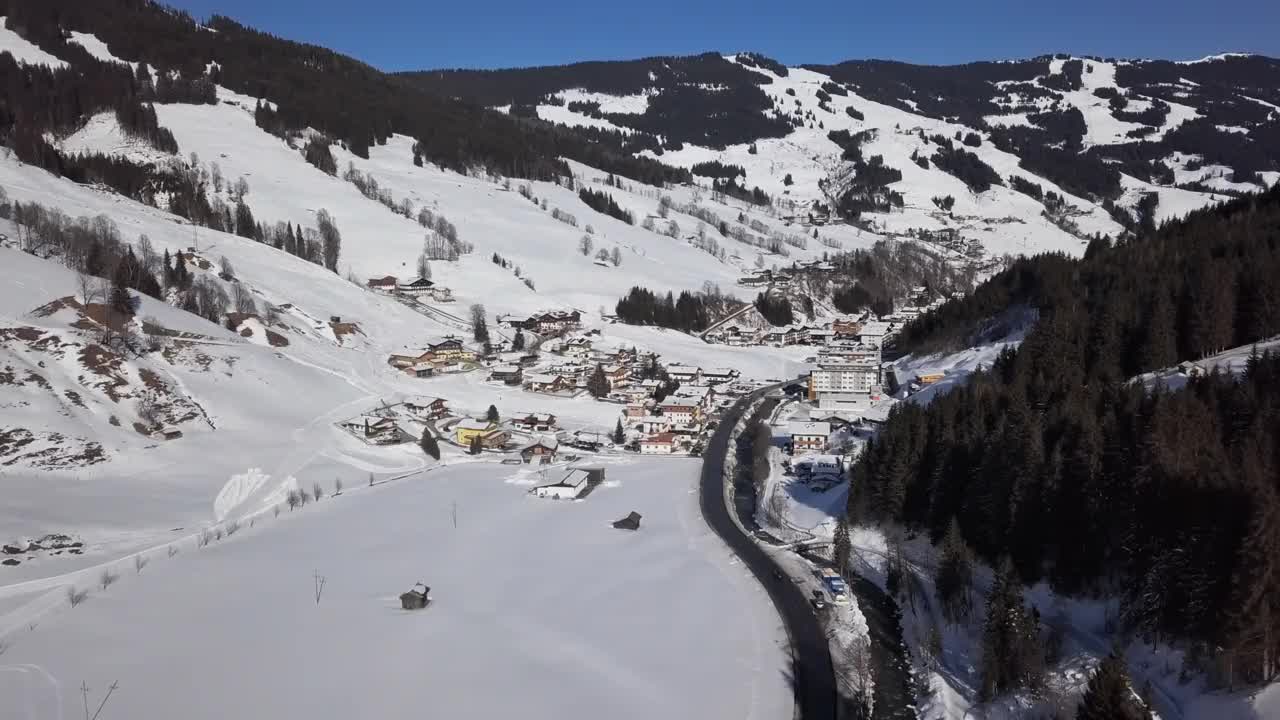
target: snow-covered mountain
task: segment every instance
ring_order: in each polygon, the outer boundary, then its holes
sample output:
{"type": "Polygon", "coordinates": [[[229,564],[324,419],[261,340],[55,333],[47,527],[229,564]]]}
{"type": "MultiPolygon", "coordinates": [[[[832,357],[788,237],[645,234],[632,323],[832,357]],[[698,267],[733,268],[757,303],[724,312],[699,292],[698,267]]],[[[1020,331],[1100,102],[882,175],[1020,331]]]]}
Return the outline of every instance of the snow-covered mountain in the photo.
{"type": "Polygon", "coordinates": [[[613,131],[640,154],[691,170],[704,181],[728,177],[744,188],[759,188],[781,206],[803,213],[819,205],[837,209],[860,175],[868,180],[855,195],[870,204],[848,206],[868,226],[899,233],[952,229],[981,241],[993,252],[1077,251],[1071,235],[1117,234],[1121,223],[1162,222],[1233,195],[1258,191],[1280,179],[1274,142],[1280,129],[1280,62],[1260,56],[1226,54],[1186,63],[1055,56],[1021,61],[933,67],[874,61],[788,68],[751,52],[501,71],[411,72],[410,81],[432,91],[486,103],[504,111],[598,132],[613,131]],[[897,173],[886,176],[856,164],[875,157],[897,173]],[[951,196],[955,205],[946,213],[933,200],[951,196]],[[1055,192],[1064,203],[1043,203],[1047,192],[1055,192]],[[990,167],[986,182],[973,168],[990,167]]]}

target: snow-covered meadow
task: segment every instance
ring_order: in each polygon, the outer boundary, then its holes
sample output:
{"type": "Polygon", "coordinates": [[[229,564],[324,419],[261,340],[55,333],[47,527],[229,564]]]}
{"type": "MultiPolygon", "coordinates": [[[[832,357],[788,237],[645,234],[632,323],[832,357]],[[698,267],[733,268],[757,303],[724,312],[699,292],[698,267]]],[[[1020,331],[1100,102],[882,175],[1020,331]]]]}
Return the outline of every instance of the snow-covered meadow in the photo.
{"type": "MultiPolygon", "coordinates": [[[[45,588],[61,606],[7,637],[7,651],[0,661],[0,717],[58,719],[79,711],[81,682],[88,683],[94,703],[118,681],[104,717],[299,718],[399,717],[413,712],[448,717],[651,717],[768,718],[791,714],[786,638],[766,594],[703,522],[697,509],[697,460],[659,459],[606,465],[606,483],[580,502],[540,500],[528,495],[527,474],[493,462],[454,467],[368,488],[359,486],[275,518],[268,516],[200,549],[190,540],[149,552],[140,573],[130,560],[105,566],[117,579],[103,591],[97,568],[69,581],[89,596],[72,609],[59,587],[45,588]],[[418,581],[430,585],[433,602],[425,611],[401,611],[397,596],[418,581]],[[613,529],[609,524],[633,510],[644,516],[638,533],[613,529]],[[315,575],[325,580],[317,603],[315,575]]],[[[0,613],[38,594],[20,586],[0,591],[0,613]]]]}

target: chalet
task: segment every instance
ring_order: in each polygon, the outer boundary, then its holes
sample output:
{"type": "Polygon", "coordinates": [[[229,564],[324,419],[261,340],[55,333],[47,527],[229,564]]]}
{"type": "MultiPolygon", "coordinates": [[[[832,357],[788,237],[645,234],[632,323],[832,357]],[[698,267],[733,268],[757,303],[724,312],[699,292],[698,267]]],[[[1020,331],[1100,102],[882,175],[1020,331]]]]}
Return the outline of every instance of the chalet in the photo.
{"type": "Polygon", "coordinates": [[[646,405],[639,403],[631,403],[626,406],[623,411],[623,416],[626,418],[640,418],[649,416],[649,409],[646,405]]]}
{"type": "Polygon", "coordinates": [[[672,404],[693,405],[705,412],[710,410],[714,407],[716,394],[714,388],[706,385],[689,385],[681,387],[671,396],[666,399],[667,403],[672,404]]]}
{"type": "Polygon", "coordinates": [[[763,332],[760,337],[763,344],[779,347],[786,345],[787,333],[786,329],[773,328],[763,332]]]}
{"type": "Polygon", "coordinates": [[[626,367],[618,365],[609,365],[602,368],[606,378],[609,381],[610,387],[617,388],[626,386],[630,381],[630,372],[626,367]]]}
{"type": "Polygon", "coordinates": [[[348,431],[370,442],[380,443],[393,442],[398,439],[399,431],[393,419],[374,415],[364,415],[342,422],[341,426],[348,431]]]}
{"type": "Polygon", "coordinates": [[[808,330],[808,343],[815,345],[820,345],[825,346],[830,344],[834,339],[836,334],[833,330],[818,328],[808,330]]]}
{"type": "Polygon", "coordinates": [[[556,393],[574,390],[577,383],[561,374],[530,374],[525,377],[524,384],[524,389],[531,392],[548,393],[556,393]]]}
{"type": "Polygon", "coordinates": [[[518,361],[518,365],[523,368],[534,366],[539,362],[539,355],[536,353],[528,353],[521,356],[518,361]]]}
{"type": "Polygon", "coordinates": [[[676,436],[671,433],[662,433],[644,439],[640,441],[640,450],[641,454],[670,454],[674,452],[676,448],[676,436]]]}
{"type": "Polygon", "coordinates": [[[667,369],[668,376],[673,380],[679,383],[683,384],[695,382],[701,379],[702,373],[700,368],[682,365],[669,365],[667,369]]]}
{"type": "Polygon", "coordinates": [[[517,365],[499,365],[492,368],[489,376],[489,380],[515,386],[521,384],[523,380],[523,369],[517,365]]]}
{"type": "Polygon", "coordinates": [[[501,319],[500,323],[506,324],[513,328],[523,329],[542,335],[548,335],[579,328],[581,324],[581,314],[578,310],[571,311],[553,311],[536,314],[525,318],[510,316],[501,319]]]}
{"type": "Polygon", "coordinates": [[[770,284],[772,277],[768,270],[748,276],[741,277],[737,280],[737,284],[744,287],[760,287],[770,284]]]}
{"type": "Polygon", "coordinates": [[[825,451],[831,431],[830,424],[823,422],[792,422],[789,428],[789,434],[794,452],[809,451],[825,451]]]}
{"type": "Polygon", "coordinates": [[[481,435],[481,446],[485,449],[495,450],[504,448],[511,440],[511,432],[501,429],[496,429],[481,435]]]}
{"type": "Polygon", "coordinates": [[[1184,361],[1178,364],[1178,369],[1181,374],[1191,378],[1205,376],[1205,371],[1204,367],[1193,361],[1184,361]]]}
{"type": "Polygon", "coordinates": [[[183,432],[178,428],[171,426],[164,426],[152,432],[150,436],[154,439],[165,441],[179,439],[183,437],[183,432]]]}
{"type": "Polygon", "coordinates": [[[590,340],[580,337],[575,337],[567,340],[560,344],[559,349],[560,353],[567,356],[580,358],[585,357],[591,352],[592,344],[590,340]]]}
{"type": "Polygon", "coordinates": [[[517,428],[528,431],[546,432],[555,430],[557,426],[557,419],[555,415],[548,413],[531,413],[527,415],[510,419],[508,423],[517,428]]]}
{"type": "Polygon", "coordinates": [[[717,385],[731,382],[739,377],[739,372],[731,368],[710,368],[702,371],[702,381],[709,385],[717,385]]]}
{"type": "Polygon", "coordinates": [[[448,303],[453,301],[452,292],[450,288],[437,284],[428,291],[428,295],[434,300],[438,302],[448,303]]]}
{"type": "Polygon", "coordinates": [[[395,291],[400,294],[413,296],[426,295],[431,293],[435,284],[429,279],[419,277],[406,283],[400,283],[395,286],[395,291]]]}
{"type": "Polygon", "coordinates": [[[944,379],[946,373],[938,372],[931,373],[923,373],[918,375],[916,382],[923,386],[927,386],[935,384],[944,379]]]}
{"type": "Polygon", "coordinates": [[[521,460],[526,464],[551,464],[555,459],[558,451],[559,441],[554,438],[550,439],[541,439],[520,449],[521,460]]]}
{"type": "Polygon", "coordinates": [[[784,338],[784,345],[788,345],[805,344],[809,342],[809,328],[805,326],[802,325],[798,326],[787,327],[784,338]]]}
{"type": "Polygon", "coordinates": [[[412,396],[402,403],[403,407],[413,415],[420,419],[427,420],[436,420],[448,414],[447,400],[441,398],[426,396],[412,396]]]}
{"type": "Polygon", "coordinates": [[[613,389],[610,395],[619,400],[631,404],[639,404],[652,397],[653,389],[638,384],[630,383],[624,387],[613,389]]]}
{"type": "Polygon", "coordinates": [[[419,378],[428,378],[435,375],[437,368],[434,364],[424,362],[415,364],[405,369],[405,372],[419,378]]]}
{"type": "Polygon", "coordinates": [[[835,318],[831,323],[831,330],[835,335],[855,336],[859,335],[862,329],[863,323],[861,319],[850,316],[835,318]]]}
{"type": "Polygon", "coordinates": [[[462,341],[454,337],[447,337],[440,342],[428,345],[427,353],[431,354],[431,359],[435,362],[460,362],[475,361],[476,353],[463,345],[462,341]]]}
{"type": "Polygon", "coordinates": [[[366,284],[369,289],[380,292],[390,293],[395,291],[399,282],[396,277],[388,275],[380,278],[372,278],[368,280],[366,284]]]}

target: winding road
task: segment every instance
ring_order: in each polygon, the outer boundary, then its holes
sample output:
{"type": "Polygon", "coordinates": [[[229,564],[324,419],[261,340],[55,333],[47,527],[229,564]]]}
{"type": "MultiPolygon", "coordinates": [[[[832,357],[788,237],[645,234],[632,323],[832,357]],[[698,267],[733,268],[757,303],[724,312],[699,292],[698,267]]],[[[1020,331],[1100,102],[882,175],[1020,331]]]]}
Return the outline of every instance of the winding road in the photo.
{"type": "Polygon", "coordinates": [[[723,472],[730,441],[730,433],[754,398],[781,385],[762,389],[739,401],[725,413],[705,450],[700,485],[700,500],[702,515],[709,526],[733,551],[753,573],[768,593],[786,627],[792,648],[791,682],[796,702],[796,717],[806,720],[831,720],[837,717],[837,694],[832,661],[827,637],[801,589],[788,578],[787,574],[735,521],[726,498],[723,472]]]}

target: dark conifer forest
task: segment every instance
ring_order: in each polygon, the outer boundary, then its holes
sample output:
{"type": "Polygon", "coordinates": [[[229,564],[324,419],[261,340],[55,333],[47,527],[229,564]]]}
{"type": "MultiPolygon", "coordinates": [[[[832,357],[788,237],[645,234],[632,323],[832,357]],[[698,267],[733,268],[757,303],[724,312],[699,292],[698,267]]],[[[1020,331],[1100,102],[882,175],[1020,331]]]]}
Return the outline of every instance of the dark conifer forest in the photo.
{"type": "Polygon", "coordinates": [[[1134,375],[1280,334],[1280,189],[1207,210],[1116,247],[1097,239],[1082,260],[1045,256],[1021,260],[965,298],[951,302],[907,327],[902,349],[939,348],[967,340],[980,323],[1006,307],[1024,305],[1039,311],[1039,321],[1017,350],[1008,350],[964,386],[923,405],[901,403],[855,467],[849,510],[855,520],[897,521],[940,541],[954,519],[971,547],[992,566],[1007,556],[1022,582],[1048,581],[1063,593],[1107,592],[1122,595],[1125,623],[1150,639],[1178,639],[1231,659],[1238,677],[1256,681],[1275,678],[1280,650],[1280,565],[1280,354],[1256,354],[1241,377],[1212,373],[1175,388],[1128,381],[1134,375]]]}

